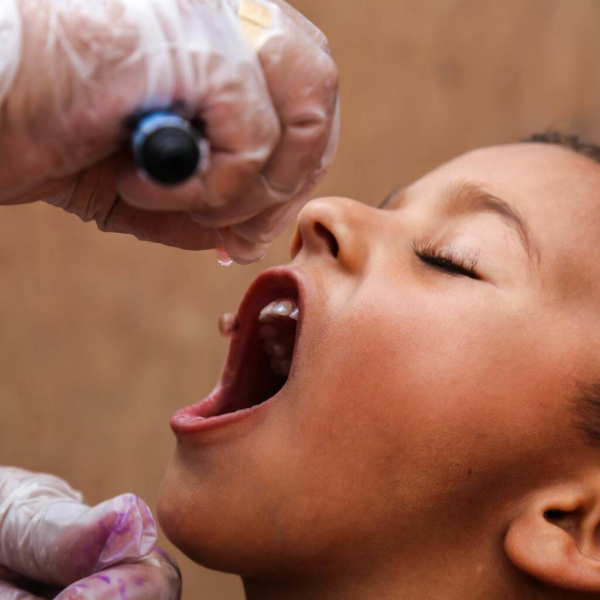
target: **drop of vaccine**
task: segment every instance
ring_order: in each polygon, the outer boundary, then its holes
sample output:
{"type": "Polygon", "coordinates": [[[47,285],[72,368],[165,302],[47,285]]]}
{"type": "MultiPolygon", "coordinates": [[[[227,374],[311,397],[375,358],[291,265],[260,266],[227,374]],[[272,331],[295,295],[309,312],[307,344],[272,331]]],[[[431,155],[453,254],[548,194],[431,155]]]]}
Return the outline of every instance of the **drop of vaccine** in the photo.
{"type": "Polygon", "coordinates": [[[225,267],[230,266],[233,262],[233,261],[225,249],[226,248],[216,248],[217,258],[220,265],[225,267]]]}

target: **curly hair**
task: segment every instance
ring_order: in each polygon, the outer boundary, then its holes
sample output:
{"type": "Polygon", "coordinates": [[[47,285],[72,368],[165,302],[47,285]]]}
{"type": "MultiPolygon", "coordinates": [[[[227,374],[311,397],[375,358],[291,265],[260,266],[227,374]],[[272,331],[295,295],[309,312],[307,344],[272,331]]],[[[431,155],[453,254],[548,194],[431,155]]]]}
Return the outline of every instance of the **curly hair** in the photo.
{"type": "Polygon", "coordinates": [[[565,148],[594,160],[596,162],[600,163],[600,146],[587,142],[583,142],[578,134],[569,134],[556,130],[549,130],[543,133],[535,133],[520,141],[524,143],[533,142],[557,145],[565,148]]]}

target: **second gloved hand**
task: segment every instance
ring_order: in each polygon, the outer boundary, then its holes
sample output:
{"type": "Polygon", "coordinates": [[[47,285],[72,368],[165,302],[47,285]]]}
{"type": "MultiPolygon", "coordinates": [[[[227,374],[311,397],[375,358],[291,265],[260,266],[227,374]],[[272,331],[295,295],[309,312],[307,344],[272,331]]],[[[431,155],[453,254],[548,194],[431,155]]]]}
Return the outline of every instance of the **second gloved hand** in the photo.
{"type": "Polygon", "coordinates": [[[332,160],[337,142],[337,72],[323,34],[283,0],[4,0],[0,5],[0,205],[43,200],[97,223],[101,230],[134,234],[138,238],[193,250],[224,245],[236,262],[244,263],[260,258],[276,235],[293,219],[332,160]],[[211,151],[209,165],[202,175],[176,188],[166,189],[141,178],[124,146],[127,134],[122,123],[138,109],[168,108],[177,102],[184,116],[203,119],[211,151]]]}
{"type": "Polygon", "coordinates": [[[35,600],[41,597],[56,597],[60,600],[99,600],[128,597],[132,600],[178,600],[181,593],[180,575],[175,563],[164,553],[154,548],[157,532],[154,520],[147,506],[133,494],[124,494],[93,507],[83,504],[81,495],[57,477],[8,467],[0,469],[0,600],[35,600]]]}

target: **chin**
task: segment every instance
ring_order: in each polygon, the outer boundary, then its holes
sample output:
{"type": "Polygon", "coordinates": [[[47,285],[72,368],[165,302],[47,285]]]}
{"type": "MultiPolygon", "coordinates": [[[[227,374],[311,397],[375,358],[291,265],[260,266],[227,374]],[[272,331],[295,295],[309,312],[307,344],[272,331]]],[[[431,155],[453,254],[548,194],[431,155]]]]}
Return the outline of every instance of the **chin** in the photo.
{"type": "Polygon", "coordinates": [[[234,558],[235,554],[219,533],[219,529],[207,510],[194,497],[194,493],[190,498],[190,490],[186,488],[184,483],[179,481],[174,468],[171,464],[162,483],[159,493],[157,508],[157,517],[161,528],[169,540],[173,544],[189,558],[198,564],[210,569],[235,573],[241,566],[234,558]]]}
{"type": "Polygon", "coordinates": [[[189,483],[189,478],[184,476],[185,470],[180,468],[176,454],[170,464],[160,489],[157,506],[157,517],[161,528],[169,540],[192,561],[208,569],[250,577],[269,576],[276,558],[272,550],[273,546],[260,532],[261,527],[252,510],[247,505],[235,503],[235,499],[218,499],[189,483]]]}

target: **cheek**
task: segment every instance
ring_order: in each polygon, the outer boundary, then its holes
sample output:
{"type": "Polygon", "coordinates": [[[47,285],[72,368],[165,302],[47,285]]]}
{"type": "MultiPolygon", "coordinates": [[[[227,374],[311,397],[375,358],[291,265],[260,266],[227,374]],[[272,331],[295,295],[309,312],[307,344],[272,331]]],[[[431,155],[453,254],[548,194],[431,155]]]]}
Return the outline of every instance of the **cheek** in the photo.
{"type": "Polygon", "coordinates": [[[327,356],[326,368],[313,366],[321,375],[314,396],[320,398],[319,419],[310,421],[315,439],[330,452],[329,460],[339,467],[343,464],[373,481],[381,477],[397,478],[397,473],[427,469],[443,471],[450,465],[480,464],[494,471],[496,459],[507,464],[543,446],[549,423],[543,416],[556,411],[557,389],[553,363],[545,353],[544,336],[540,322],[514,304],[509,306],[465,294],[464,298],[421,294],[413,298],[404,290],[395,296],[389,292],[374,308],[373,296],[353,305],[353,313],[342,316],[333,335],[323,342],[318,357],[327,356]]]}

